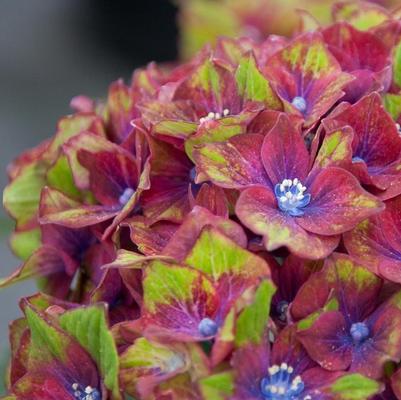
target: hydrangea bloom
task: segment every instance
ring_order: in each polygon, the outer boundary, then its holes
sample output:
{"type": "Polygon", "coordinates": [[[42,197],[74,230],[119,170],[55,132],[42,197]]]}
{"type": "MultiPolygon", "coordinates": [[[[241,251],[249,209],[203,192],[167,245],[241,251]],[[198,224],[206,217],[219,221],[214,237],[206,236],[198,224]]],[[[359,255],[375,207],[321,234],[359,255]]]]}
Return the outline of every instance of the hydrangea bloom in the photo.
{"type": "Polygon", "coordinates": [[[22,262],[13,274],[0,280],[0,288],[31,278],[38,280],[40,293],[20,300],[23,317],[10,324],[11,359],[7,379],[10,400],[54,399],[105,400],[139,399],[152,400],[358,400],[401,399],[401,72],[401,26],[399,10],[392,13],[372,3],[341,2],[333,8],[333,24],[320,26],[306,12],[301,13],[299,28],[294,37],[220,38],[186,63],[161,68],[154,64],[136,71],[129,86],[120,81],[113,83],[106,99],[97,103],[84,95],[72,99],[73,114],[60,119],[53,137],[17,158],[8,168],[10,182],[4,192],[4,206],[16,223],[11,240],[12,249],[22,262]]]}

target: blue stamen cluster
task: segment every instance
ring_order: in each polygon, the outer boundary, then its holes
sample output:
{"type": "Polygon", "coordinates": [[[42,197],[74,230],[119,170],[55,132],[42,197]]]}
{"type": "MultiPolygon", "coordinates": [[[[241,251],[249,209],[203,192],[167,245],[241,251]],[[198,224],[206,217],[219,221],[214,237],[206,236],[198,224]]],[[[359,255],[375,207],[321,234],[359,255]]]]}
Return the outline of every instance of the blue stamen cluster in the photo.
{"type": "Polygon", "coordinates": [[[298,375],[294,377],[294,371],[293,367],[289,366],[285,363],[280,364],[282,365],[274,365],[268,369],[269,375],[262,379],[260,386],[261,392],[265,400],[312,400],[311,395],[301,396],[305,387],[301,377],[298,375]]]}
{"type": "Polygon", "coordinates": [[[101,399],[101,395],[99,391],[95,388],[90,387],[92,386],[87,386],[84,390],[78,383],[74,383],[72,386],[73,393],[74,397],[78,400],[99,400],[101,399]]]}
{"type": "Polygon", "coordinates": [[[294,180],[288,179],[284,179],[281,184],[277,184],[275,187],[275,194],[278,201],[278,205],[281,210],[287,213],[292,216],[300,216],[304,214],[303,208],[309,204],[311,199],[311,195],[306,193],[305,194],[306,188],[296,177],[294,180]]]}

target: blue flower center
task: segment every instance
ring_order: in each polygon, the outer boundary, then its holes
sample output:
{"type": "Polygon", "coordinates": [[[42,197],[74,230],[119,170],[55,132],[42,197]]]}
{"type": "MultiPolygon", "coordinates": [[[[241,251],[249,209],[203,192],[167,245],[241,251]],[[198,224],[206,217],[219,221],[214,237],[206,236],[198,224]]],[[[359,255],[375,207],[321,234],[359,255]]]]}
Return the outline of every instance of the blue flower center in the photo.
{"type": "Polygon", "coordinates": [[[306,100],[302,97],[301,96],[298,96],[294,97],[291,103],[292,103],[292,105],[302,113],[304,113],[307,109],[307,104],[306,100]]]}
{"type": "Polygon", "coordinates": [[[199,333],[203,336],[206,337],[217,335],[216,334],[218,330],[218,326],[217,323],[213,320],[209,318],[206,317],[201,320],[198,326],[199,333]]]}
{"type": "Polygon", "coordinates": [[[359,323],[354,323],[352,324],[350,329],[350,333],[355,344],[356,343],[360,343],[367,339],[369,336],[370,332],[368,327],[365,323],[361,322],[357,322],[359,323]]]}
{"type": "Polygon", "coordinates": [[[192,183],[193,182],[194,184],[196,176],[197,175],[196,168],[197,167],[194,167],[190,170],[189,175],[189,177],[192,183]]]}
{"type": "Polygon", "coordinates": [[[289,304],[287,301],[283,300],[279,302],[276,307],[276,311],[278,315],[278,318],[282,321],[286,321],[287,317],[287,312],[289,305],[289,304]]]}
{"type": "Polygon", "coordinates": [[[300,396],[304,390],[305,386],[300,375],[294,376],[294,369],[283,362],[281,365],[274,365],[268,369],[269,375],[261,380],[260,387],[261,393],[265,400],[309,400],[313,399],[309,395],[301,397],[300,396]]]}
{"type": "Polygon", "coordinates": [[[135,190],[131,188],[126,188],[122,194],[119,198],[119,203],[123,206],[125,206],[134,194],[135,192],[135,190]]]}
{"type": "Polygon", "coordinates": [[[352,159],[352,163],[356,163],[363,162],[365,161],[360,157],[358,156],[354,156],[352,159]]]}
{"type": "Polygon", "coordinates": [[[288,179],[284,179],[281,184],[277,184],[275,187],[275,194],[278,201],[278,205],[281,210],[287,213],[292,216],[300,216],[304,214],[303,208],[309,204],[311,199],[311,195],[305,192],[306,188],[296,177],[294,180],[288,179]]]}
{"type": "Polygon", "coordinates": [[[82,388],[78,383],[74,383],[72,386],[73,393],[74,397],[78,400],[101,400],[101,395],[99,391],[95,388],[90,387],[92,386],[87,386],[86,388],[82,388]]]}

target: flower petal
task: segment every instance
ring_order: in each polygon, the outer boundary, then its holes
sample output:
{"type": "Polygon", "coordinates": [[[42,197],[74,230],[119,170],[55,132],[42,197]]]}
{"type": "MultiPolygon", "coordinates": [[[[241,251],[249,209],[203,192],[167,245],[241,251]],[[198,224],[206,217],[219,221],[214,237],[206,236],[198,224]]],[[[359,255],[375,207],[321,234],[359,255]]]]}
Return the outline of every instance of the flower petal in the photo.
{"type": "Polygon", "coordinates": [[[330,167],[319,173],[307,189],[311,196],[311,201],[308,206],[304,208],[304,214],[297,219],[298,224],[306,230],[317,234],[326,235],[333,235],[345,232],[353,228],[362,220],[383,210],[384,207],[382,202],[374,196],[365,191],[360,185],[356,178],[346,171],[335,167],[330,167]]]}
{"type": "Polygon", "coordinates": [[[338,371],[345,370],[351,365],[352,357],[351,344],[347,342],[348,336],[347,327],[343,314],[335,310],[321,314],[309,329],[298,331],[298,336],[309,355],[324,368],[331,371],[338,371]]]}
{"type": "Polygon", "coordinates": [[[236,206],[236,213],[242,223],[255,233],[263,236],[266,249],[270,251],[274,250],[282,246],[286,246],[293,253],[305,259],[319,259],[328,256],[337,246],[339,242],[339,236],[326,237],[307,232],[302,227],[297,224],[297,219],[293,217],[289,216],[278,210],[275,197],[271,191],[262,187],[256,187],[254,188],[249,188],[242,192],[236,206]]]}
{"type": "Polygon", "coordinates": [[[154,260],[146,269],[144,273],[143,288],[144,293],[142,315],[142,322],[144,326],[144,335],[152,337],[158,337],[174,341],[199,341],[207,339],[199,331],[198,325],[202,319],[207,318],[213,319],[218,308],[218,299],[216,291],[211,281],[199,271],[190,268],[154,260]]]}
{"type": "Polygon", "coordinates": [[[264,167],[273,185],[280,183],[285,179],[292,179],[297,178],[303,182],[307,176],[309,163],[309,155],[302,137],[300,131],[296,129],[287,115],[281,114],[273,128],[267,133],[263,142],[261,153],[264,167]]]}
{"type": "Polygon", "coordinates": [[[212,182],[221,187],[228,188],[240,188],[260,184],[269,185],[269,180],[263,167],[260,157],[260,153],[263,141],[263,136],[256,134],[244,134],[233,137],[224,143],[211,143],[199,146],[193,153],[197,166],[201,172],[205,174],[212,182]]]}

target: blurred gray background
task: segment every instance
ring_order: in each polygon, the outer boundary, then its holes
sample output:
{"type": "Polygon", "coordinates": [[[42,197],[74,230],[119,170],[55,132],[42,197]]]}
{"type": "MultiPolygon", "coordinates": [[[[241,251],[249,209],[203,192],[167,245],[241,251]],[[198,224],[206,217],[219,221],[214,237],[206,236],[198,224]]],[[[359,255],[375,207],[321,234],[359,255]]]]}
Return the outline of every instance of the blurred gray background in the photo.
{"type": "MultiPolygon", "coordinates": [[[[70,112],[69,101],[76,94],[85,94],[97,98],[105,95],[110,82],[120,77],[129,79],[133,68],[153,60],[160,61],[174,59],[176,52],[175,11],[167,0],[156,1],[48,0],[0,0],[0,184],[1,192],[7,183],[6,165],[23,150],[34,146],[54,133],[58,118],[70,112]]],[[[7,357],[8,337],[8,322],[20,315],[18,304],[18,298],[35,293],[35,283],[27,282],[0,291],[0,361],[7,357]]],[[[18,266],[19,262],[8,249],[7,237],[14,225],[1,208],[0,215],[0,276],[6,276],[18,266]]]]}

